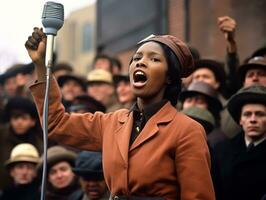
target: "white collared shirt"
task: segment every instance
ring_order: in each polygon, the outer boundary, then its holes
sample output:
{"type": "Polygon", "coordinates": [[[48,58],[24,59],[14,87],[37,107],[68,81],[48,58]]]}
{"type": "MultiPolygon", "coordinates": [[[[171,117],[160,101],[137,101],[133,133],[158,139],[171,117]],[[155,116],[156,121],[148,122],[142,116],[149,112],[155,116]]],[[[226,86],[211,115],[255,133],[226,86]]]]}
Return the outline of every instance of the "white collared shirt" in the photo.
{"type": "MultiPolygon", "coordinates": [[[[254,146],[256,146],[261,143],[266,139],[266,137],[261,138],[260,140],[253,142],[254,146]]],[[[248,145],[253,141],[250,141],[245,135],[245,139],[246,147],[248,147],[248,145]]]]}

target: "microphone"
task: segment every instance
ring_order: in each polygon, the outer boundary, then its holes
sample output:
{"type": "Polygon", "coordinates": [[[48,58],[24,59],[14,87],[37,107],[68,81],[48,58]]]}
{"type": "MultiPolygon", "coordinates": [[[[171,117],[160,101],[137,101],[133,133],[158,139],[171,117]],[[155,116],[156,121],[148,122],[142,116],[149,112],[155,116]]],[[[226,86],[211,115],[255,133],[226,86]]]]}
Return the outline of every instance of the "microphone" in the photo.
{"type": "Polygon", "coordinates": [[[62,26],[64,22],[64,9],[62,4],[49,1],[45,3],[42,15],[42,23],[45,29],[45,32],[47,36],[46,51],[45,59],[46,73],[46,83],[44,100],[43,107],[43,118],[42,122],[43,130],[43,166],[42,178],[41,189],[41,200],[45,200],[46,183],[47,161],[48,128],[48,121],[49,99],[50,76],[50,74],[53,59],[54,38],[57,34],[57,32],[62,26]]]}
{"type": "Polygon", "coordinates": [[[54,38],[57,34],[57,31],[63,26],[64,20],[64,8],[62,4],[49,1],[47,2],[46,2],[43,9],[42,18],[42,23],[45,29],[45,32],[47,36],[46,52],[45,63],[46,67],[50,68],[52,65],[53,56],[54,42],[54,38]]]}

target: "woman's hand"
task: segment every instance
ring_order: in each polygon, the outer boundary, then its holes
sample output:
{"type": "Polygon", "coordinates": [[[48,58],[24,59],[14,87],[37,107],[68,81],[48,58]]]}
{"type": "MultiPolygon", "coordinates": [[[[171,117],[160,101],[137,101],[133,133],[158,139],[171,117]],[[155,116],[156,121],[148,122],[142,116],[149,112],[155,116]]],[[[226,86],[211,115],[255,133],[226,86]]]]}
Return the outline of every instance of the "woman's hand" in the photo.
{"type": "Polygon", "coordinates": [[[40,81],[44,81],[45,79],[46,70],[45,65],[45,60],[46,40],[46,36],[42,28],[37,28],[35,27],[33,33],[32,31],[32,35],[28,37],[28,39],[25,44],[25,46],[27,50],[29,55],[36,67],[38,79],[40,81]]]}
{"type": "Polygon", "coordinates": [[[45,58],[46,40],[46,36],[42,28],[36,28],[35,26],[33,33],[32,31],[32,35],[28,37],[28,39],[25,44],[25,46],[27,50],[30,57],[35,64],[36,65],[45,65],[45,58]]]}

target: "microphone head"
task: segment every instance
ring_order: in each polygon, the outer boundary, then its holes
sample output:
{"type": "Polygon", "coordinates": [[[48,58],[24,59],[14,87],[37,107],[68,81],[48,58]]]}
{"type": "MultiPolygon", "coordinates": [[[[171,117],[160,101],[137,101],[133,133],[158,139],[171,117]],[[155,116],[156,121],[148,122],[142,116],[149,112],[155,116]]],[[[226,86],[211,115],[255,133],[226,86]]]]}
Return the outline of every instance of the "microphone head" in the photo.
{"type": "Polygon", "coordinates": [[[61,28],[64,22],[64,8],[62,4],[48,1],[49,2],[46,2],[43,9],[42,18],[42,23],[45,29],[45,33],[49,35],[56,35],[58,30],[61,28]]]}

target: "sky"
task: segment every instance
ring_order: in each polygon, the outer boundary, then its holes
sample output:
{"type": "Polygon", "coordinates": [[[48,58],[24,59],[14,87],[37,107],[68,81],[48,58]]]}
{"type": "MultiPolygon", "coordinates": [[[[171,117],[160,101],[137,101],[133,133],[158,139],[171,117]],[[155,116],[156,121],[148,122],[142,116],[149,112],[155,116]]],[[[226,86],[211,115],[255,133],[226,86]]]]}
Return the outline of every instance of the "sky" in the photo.
{"type": "MultiPolygon", "coordinates": [[[[48,0],[1,0],[0,13],[0,74],[4,72],[7,67],[15,63],[29,63],[30,59],[24,46],[25,42],[35,26],[40,27],[42,26],[41,19],[43,7],[48,0]]],[[[64,9],[65,19],[72,12],[83,7],[95,2],[97,0],[49,0],[51,1],[58,2],[64,5],[64,9]]]]}

